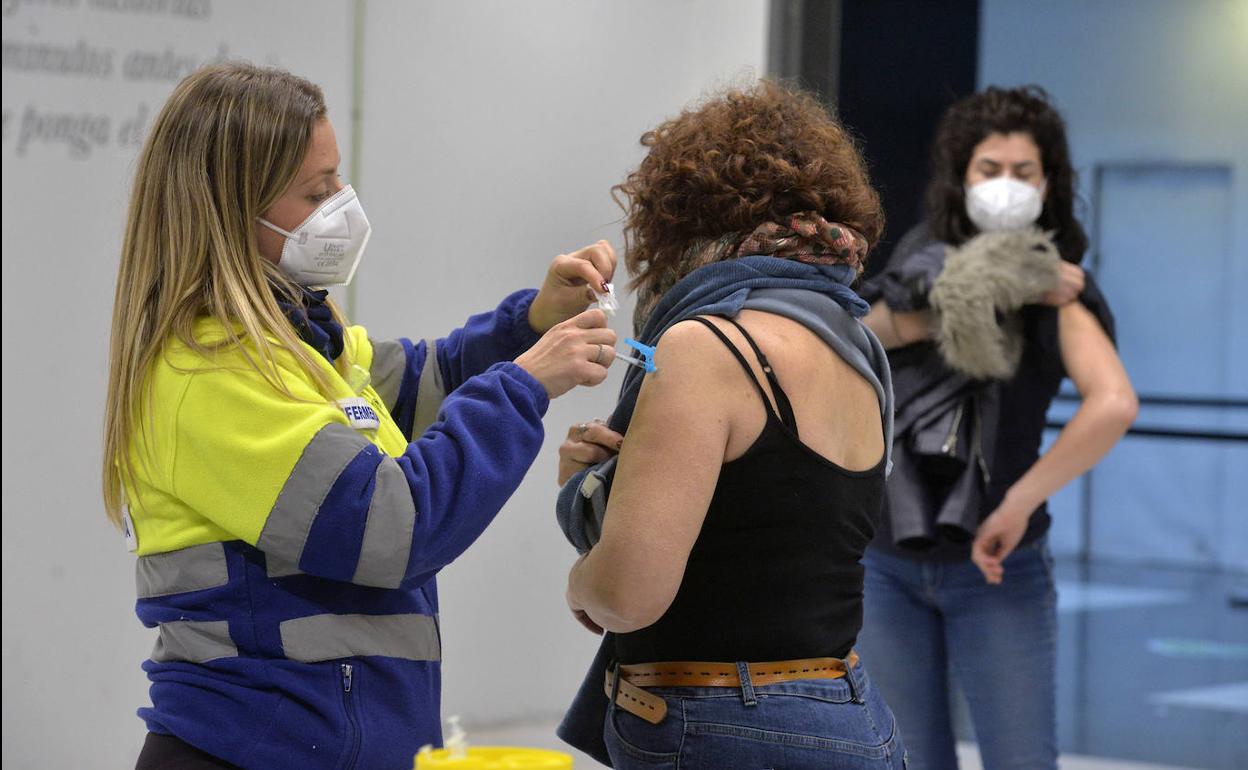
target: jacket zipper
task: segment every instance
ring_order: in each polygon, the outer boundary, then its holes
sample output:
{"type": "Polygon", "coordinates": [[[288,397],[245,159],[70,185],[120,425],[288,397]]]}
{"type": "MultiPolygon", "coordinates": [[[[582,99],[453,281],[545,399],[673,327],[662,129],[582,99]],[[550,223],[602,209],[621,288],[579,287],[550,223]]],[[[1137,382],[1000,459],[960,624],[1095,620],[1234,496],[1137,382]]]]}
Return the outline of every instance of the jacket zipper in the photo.
{"type": "Polygon", "coordinates": [[[986,458],[983,451],[983,437],[982,420],[980,410],[976,408],[974,416],[974,451],[986,486],[991,484],[991,476],[986,458]]]}
{"type": "Polygon", "coordinates": [[[958,436],[957,434],[963,414],[964,405],[960,404],[956,409],[951,427],[941,448],[942,453],[948,455],[952,455],[957,445],[958,436]]]}
{"type": "Polygon", "coordinates": [[[356,711],[355,700],[352,696],[353,678],[353,664],[344,663],[340,665],[342,681],[344,706],[350,727],[350,735],[351,749],[345,766],[348,770],[355,767],[360,747],[359,726],[356,711]]]}

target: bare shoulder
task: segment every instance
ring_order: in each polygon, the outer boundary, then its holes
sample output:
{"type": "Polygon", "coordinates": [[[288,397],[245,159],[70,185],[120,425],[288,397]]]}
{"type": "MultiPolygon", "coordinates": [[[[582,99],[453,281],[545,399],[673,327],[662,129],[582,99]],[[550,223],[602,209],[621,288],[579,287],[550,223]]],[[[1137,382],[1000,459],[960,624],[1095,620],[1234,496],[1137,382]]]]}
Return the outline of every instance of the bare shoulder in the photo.
{"type": "MultiPolygon", "coordinates": [[[[660,371],[676,371],[685,376],[701,380],[711,379],[720,373],[720,369],[734,364],[729,348],[703,322],[688,319],[674,325],[663,334],[656,349],[655,362],[660,371]]],[[[707,318],[706,320],[722,330],[726,323],[718,319],[707,318]]]]}
{"type": "Polygon", "coordinates": [[[686,474],[695,468],[712,469],[722,463],[730,429],[730,416],[734,402],[740,402],[740,384],[733,379],[727,367],[736,366],[727,350],[710,329],[698,322],[681,322],[665,332],[656,347],[655,360],[657,371],[645,376],[621,457],[621,469],[637,466],[636,456],[646,455],[645,463],[658,462],[681,465],[686,474]]]}
{"type": "MultiPolygon", "coordinates": [[[[646,375],[639,397],[639,408],[648,411],[661,404],[673,409],[680,409],[700,415],[725,412],[729,403],[740,395],[741,386],[749,382],[741,375],[741,368],[726,345],[705,324],[687,319],[676,324],[664,333],[656,347],[655,360],[657,372],[646,375]]],[[[713,324],[720,319],[707,319],[713,324]]]]}

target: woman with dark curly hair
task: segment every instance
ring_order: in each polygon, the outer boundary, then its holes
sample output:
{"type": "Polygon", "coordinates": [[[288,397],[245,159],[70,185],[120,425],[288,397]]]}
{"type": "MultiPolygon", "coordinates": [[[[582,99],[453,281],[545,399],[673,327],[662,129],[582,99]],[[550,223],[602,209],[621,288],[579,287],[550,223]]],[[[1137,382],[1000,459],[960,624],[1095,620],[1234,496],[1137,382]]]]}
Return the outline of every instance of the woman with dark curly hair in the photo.
{"type": "Polygon", "coordinates": [[[653,373],[630,370],[610,422],[573,427],[561,452],[559,520],[582,555],[570,573],[567,596],[572,612],[588,629],[608,633],[598,659],[560,731],[561,737],[617,768],[900,768],[904,757],[892,717],[853,651],[861,619],[863,571],[859,561],[874,532],[883,494],[891,418],[891,390],[883,347],[858,319],[869,307],[850,289],[884,223],[880,204],[851,138],[812,97],[765,82],[719,95],[642,135],[648,156],[617,190],[626,207],[627,260],[640,293],[635,326],[642,343],[656,348],[653,373]]]}
{"type": "Polygon", "coordinates": [[[1054,579],[1045,536],[1051,521],[1044,500],[1096,463],[1122,436],[1136,415],[1136,397],[1113,345],[1113,319],[1095,283],[1078,268],[1088,240],[1073,211],[1075,181],[1062,118],[1039,87],[991,88],[956,103],[945,115],[936,134],[926,223],[903,238],[884,272],[862,289],[874,306],[865,320],[889,349],[896,394],[894,470],[888,481],[884,521],[866,555],[865,622],[860,646],[906,733],[913,768],[951,768],[957,765],[949,707],[951,678],[965,692],[985,768],[1054,768],[1057,760],[1055,716],[1056,624],[1054,579]],[[1049,404],[1068,375],[1084,398],[1076,414],[1043,456],[1039,452],[1049,404]]]}

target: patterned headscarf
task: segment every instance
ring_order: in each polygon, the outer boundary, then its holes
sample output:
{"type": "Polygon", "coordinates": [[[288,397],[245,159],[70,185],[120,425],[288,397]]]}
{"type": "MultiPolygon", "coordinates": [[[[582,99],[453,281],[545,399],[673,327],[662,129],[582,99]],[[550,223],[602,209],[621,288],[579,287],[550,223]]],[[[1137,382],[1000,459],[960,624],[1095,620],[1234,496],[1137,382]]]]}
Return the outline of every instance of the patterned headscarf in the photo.
{"type": "Polygon", "coordinates": [[[757,255],[769,256],[820,265],[846,264],[860,274],[870,245],[861,233],[843,224],[830,222],[815,211],[792,214],[785,223],[767,222],[760,225],[742,239],[740,233],[728,233],[717,239],[700,241],[689,247],[675,264],[665,269],[659,280],[640,292],[633,324],[639,329],[663,294],[683,278],[699,268],[711,263],[757,255]]]}

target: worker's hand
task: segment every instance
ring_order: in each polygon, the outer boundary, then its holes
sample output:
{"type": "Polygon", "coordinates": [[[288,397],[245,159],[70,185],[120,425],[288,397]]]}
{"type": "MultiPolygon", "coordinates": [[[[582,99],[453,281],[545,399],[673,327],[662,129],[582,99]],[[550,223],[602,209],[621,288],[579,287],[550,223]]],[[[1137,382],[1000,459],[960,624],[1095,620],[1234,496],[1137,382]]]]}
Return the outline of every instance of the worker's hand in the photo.
{"type": "Polygon", "coordinates": [[[619,452],[623,442],[623,436],[607,427],[603,421],[596,420],[588,423],[580,423],[569,428],[565,441],[559,448],[558,484],[562,486],[571,476],[589,466],[603,462],[619,452]]]}
{"type": "Polygon", "coordinates": [[[1085,274],[1082,268],[1078,266],[1065,261],[1060,261],[1058,265],[1058,286],[1042,296],[1040,302],[1044,304],[1059,307],[1076,300],[1084,290],[1086,281],[1085,274]]]}
{"type": "Polygon", "coordinates": [[[566,255],[559,255],[552,261],[543,284],[530,307],[528,320],[533,329],[540,333],[544,333],[554,326],[580,313],[595,299],[594,292],[606,293],[605,283],[612,282],[616,266],[616,256],[613,248],[607,241],[601,240],[596,243],[566,255]]]}
{"type": "Polygon", "coordinates": [[[980,524],[972,548],[972,560],[984,575],[987,582],[994,585],[1000,584],[1003,580],[1004,572],[1003,562],[1017,546],[1027,529],[1031,511],[1004,503],[980,524]]]}
{"type": "Polygon", "coordinates": [[[615,358],[616,333],[606,326],[606,314],[601,310],[591,309],[552,327],[531,348],[516,359],[515,363],[527,371],[544,386],[550,399],[556,398],[578,385],[596,385],[605,380],[608,368],[615,358]]]}

